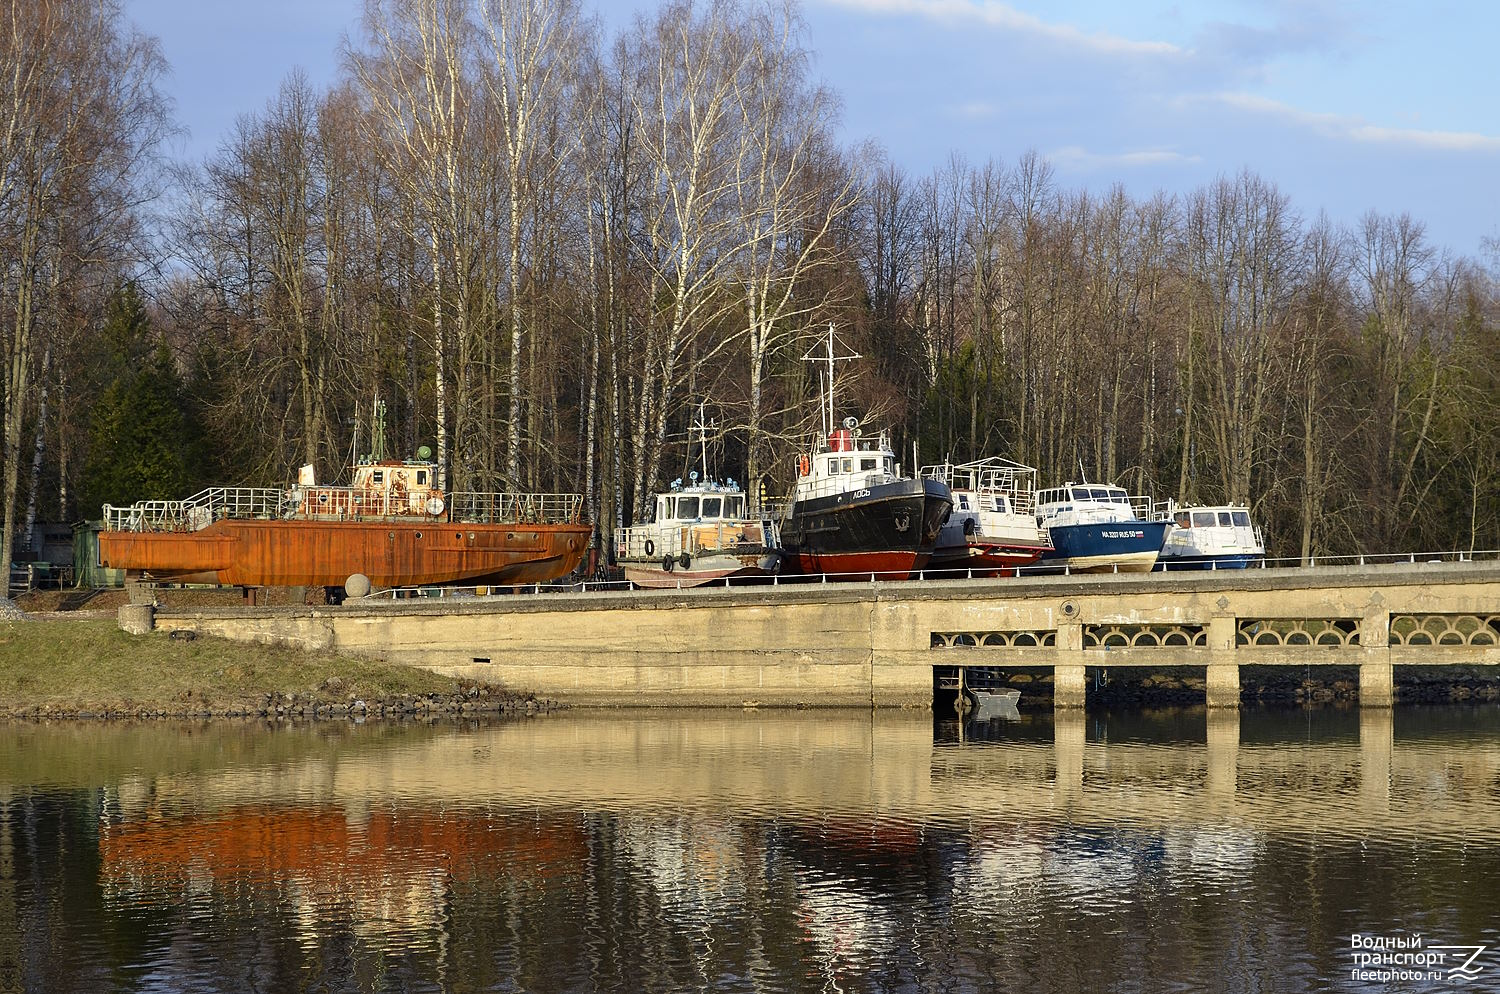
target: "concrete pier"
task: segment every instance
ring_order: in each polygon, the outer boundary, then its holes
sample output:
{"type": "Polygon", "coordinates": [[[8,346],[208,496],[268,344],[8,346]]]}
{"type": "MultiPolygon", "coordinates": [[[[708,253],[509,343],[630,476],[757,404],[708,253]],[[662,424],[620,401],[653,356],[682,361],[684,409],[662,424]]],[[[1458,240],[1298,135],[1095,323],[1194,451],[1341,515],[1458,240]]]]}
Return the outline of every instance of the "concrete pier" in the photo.
{"type": "Polygon", "coordinates": [[[1347,666],[1359,672],[1361,703],[1386,708],[1393,701],[1394,667],[1412,665],[1500,665],[1500,562],[1454,563],[1128,575],[768,586],[626,593],[584,592],[455,599],[368,600],[327,608],[239,608],[210,611],[158,610],[154,626],[290,647],[330,650],[422,666],[447,674],[496,683],[576,704],[930,707],[937,672],[970,667],[1038,668],[1052,671],[1058,710],[1086,704],[1092,669],[1195,667],[1205,673],[1205,702],[1216,711],[1239,706],[1241,666],[1347,666]]]}

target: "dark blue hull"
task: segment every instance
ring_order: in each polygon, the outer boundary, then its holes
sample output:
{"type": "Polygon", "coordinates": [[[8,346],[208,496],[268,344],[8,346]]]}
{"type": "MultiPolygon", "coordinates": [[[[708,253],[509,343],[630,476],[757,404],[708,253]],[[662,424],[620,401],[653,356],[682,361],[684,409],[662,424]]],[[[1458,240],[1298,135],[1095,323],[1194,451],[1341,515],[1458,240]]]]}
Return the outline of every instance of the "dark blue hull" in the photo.
{"type": "Polygon", "coordinates": [[[1158,559],[1157,569],[1167,571],[1244,569],[1257,564],[1264,560],[1264,553],[1239,553],[1219,555],[1174,556],[1161,555],[1158,559]]]}
{"type": "Polygon", "coordinates": [[[1123,521],[1119,522],[1054,526],[1048,529],[1054,548],[1039,560],[1039,567],[1065,567],[1074,572],[1149,572],[1154,567],[1171,522],[1123,521]]]}

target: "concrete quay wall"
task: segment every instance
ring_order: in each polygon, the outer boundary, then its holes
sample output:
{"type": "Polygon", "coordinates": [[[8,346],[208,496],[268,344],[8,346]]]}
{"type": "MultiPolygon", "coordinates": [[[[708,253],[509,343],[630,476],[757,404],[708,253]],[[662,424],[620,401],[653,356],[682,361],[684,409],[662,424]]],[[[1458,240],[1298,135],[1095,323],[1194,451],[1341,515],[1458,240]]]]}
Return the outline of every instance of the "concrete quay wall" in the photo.
{"type": "Polygon", "coordinates": [[[1441,564],[891,583],[808,584],[673,591],[557,593],[462,599],[352,602],[338,607],[159,611],[154,626],[277,645],[336,650],[506,685],[570,703],[608,705],[931,706],[935,667],[1051,667],[1060,709],[1084,703],[1086,666],[1204,667],[1210,706],[1237,706],[1240,665],[1342,664],[1359,667],[1363,704],[1390,704],[1393,665],[1500,664],[1500,563],[1441,564]]]}

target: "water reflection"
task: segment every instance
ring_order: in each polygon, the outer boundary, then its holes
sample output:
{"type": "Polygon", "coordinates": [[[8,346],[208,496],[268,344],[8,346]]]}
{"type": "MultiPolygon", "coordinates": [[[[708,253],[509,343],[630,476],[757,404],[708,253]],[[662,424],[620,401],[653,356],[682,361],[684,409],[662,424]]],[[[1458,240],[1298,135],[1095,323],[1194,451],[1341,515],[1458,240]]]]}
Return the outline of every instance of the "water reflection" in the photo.
{"type": "MultiPolygon", "coordinates": [[[[1500,943],[1492,882],[1500,873],[1500,720],[1483,710],[1210,713],[1192,709],[1156,713],[1035,715],[956,727],[914,714],[571,714],[521,722],[464,726],[8,725],[0,734],[0,990],[752,990],[1101,989],[1122,987],[1241,990],[1372,989],[1351,979],[1350,933],[1417,932],[1456,944],[1500,943]]],[[[1500,987],[1500,955],[1470,988],[1500,987]]]]}

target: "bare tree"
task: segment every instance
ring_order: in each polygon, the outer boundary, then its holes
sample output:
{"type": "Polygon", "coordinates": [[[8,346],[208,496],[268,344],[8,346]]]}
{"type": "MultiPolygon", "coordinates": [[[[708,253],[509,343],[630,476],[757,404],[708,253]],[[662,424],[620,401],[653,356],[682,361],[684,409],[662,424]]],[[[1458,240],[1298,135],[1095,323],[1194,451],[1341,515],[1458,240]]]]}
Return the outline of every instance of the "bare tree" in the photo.
{"type": "Polygon", "coordinates": [[[119,6],[110,0],[11,0],[0,15],[0,231],[10,261],[0,285],[3,302],[3,395],[0,399],[0,455],[3,459],[4,524],[0,542],[0,563],[9,564],[13,554],[24,420],[33,401],[36,336],[42,315],[56,305],[65,265],[74,260],[117,267],[128,252],[130,220],[142,201],[156,192],[150,181],[152,158],[169,132],[165,100],[156,88],[164,67],[154,41],[124,30],[119,6]]]}

